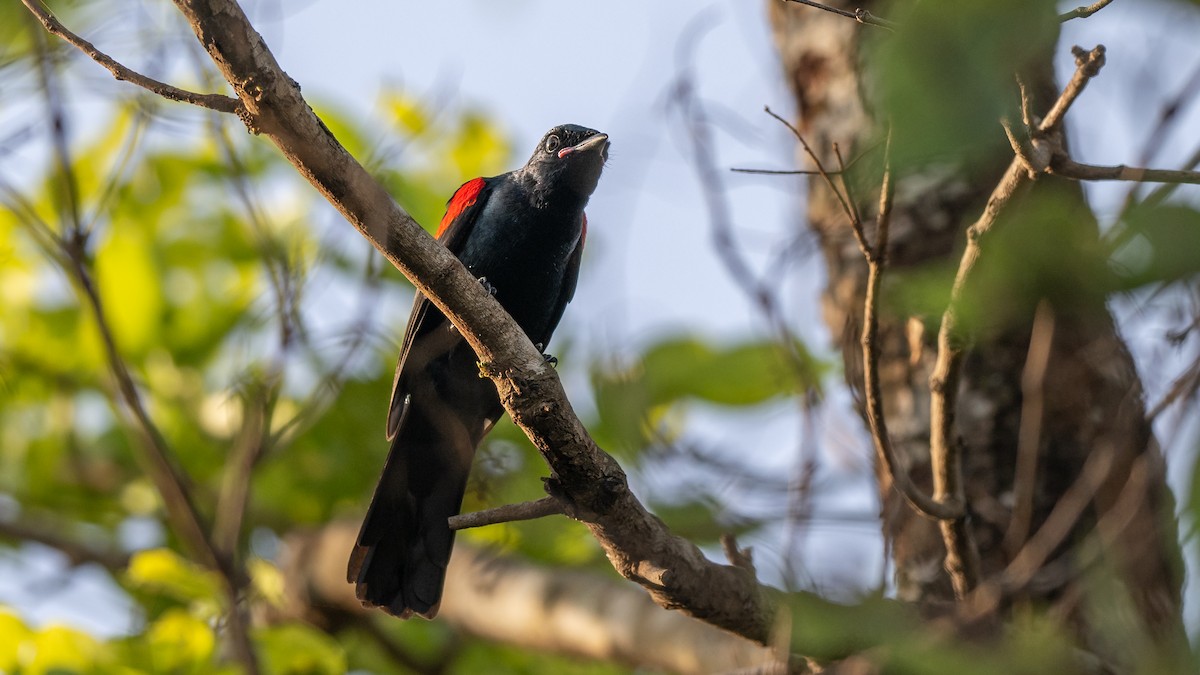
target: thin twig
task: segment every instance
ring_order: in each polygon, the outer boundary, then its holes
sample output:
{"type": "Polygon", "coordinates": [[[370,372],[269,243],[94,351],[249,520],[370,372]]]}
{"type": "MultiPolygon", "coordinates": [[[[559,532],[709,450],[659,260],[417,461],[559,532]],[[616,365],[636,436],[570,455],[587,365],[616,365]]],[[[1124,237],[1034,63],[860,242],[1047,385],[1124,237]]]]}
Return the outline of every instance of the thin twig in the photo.
{"type": "Polygon", "coordinates": [[[216,504],[212,534],[214,546],[226,556],[235,558],[250,495],[250,486],[257,463],[268,447],[271,416],[277,396],[279,379],[278,372],[270,373],[260,381],[250,382],[242,402],[243,416],[242,427],[226,460],[216,504]]]}
{"type": "MultiPolygon", "coordinates": [[[[831,146],[838,163],[839,170],[830,175],[838,175],[840,182],[848,203],[852,211],[851,216],[852,223],[856,222],[861,224],[862,220],[861,213],[856,199],[852,191],[851,183],[847,178],[847,170],[849,166],[845,162],[838,143],[834,142],[831,146]]],[[[886,147],[890,149],[890,137],[885,141],[889,144],[886,147]]],[[[861,154],[858,158],[854,158],[851,165],[862,156],[861,154]]]]}
{"type": "MultiPolygon", "coordinates": [[[[811,170],[780,170],[760,169],[732,167],[730,172],[763,175],[820,175],[820,172],[811,170]]],[[[830,172],[830,175],[839,175],[840,172],[830,172]]]]}
{"type": "Polygon", "coordinates": [[[848,18],[852,19],[862,24],[875,26],[889,30],[894,30],[899,26],[895,22],[880,18],[875,16],[865,9],[858,8],[852,11],[845,10],[809,0],[784,0],[787,2],[792,2],[816,8],[848,18]]]}
{"type": "Polygon", "coordinates": [[[962,504],[945,504],[934,500],[913,483],[906,467],[900,466],[890,439],[885,416],[880,378],[878,373],[879,359],[877,340],[878,326],[877,314],[879,289],[883,271],[886,266],[891,213],[894,194],[894,188],[888,156],[889,152],[885,148],[885,168],[880,191],[880,202],[875,247],[863,245],[868,267],[868,279],[864,304],[864,313],[861,343],[863,361],[866,416],[880,465],[884,467],[894,486],[918,512],[936,519],[955,519],[963,514],[962,504]]]}
{"type": "Polygon", "coordinates": [[[1024,369],[1021,382],[1022,394],[1022,407],[1018,435],[1016,467],[1014,471],[1012,515],[1004,539],[1004,549],[1014,554],[1025,544],[1031,525],[1036,483],[1039,450],[1044,409],[1044,384],[1051,354],[1055,328],[1055,315],[1047,300],[1042,300],[1036,310],[1024,369]]]}
{"type": "Polygon", "coordinates": [[[695,95],[693,80],[686,68],[682,68],[674,88],[673,102],[684,118],[694,159],[693,164],[703,188],[716,253],[734,280],[758,306],[776,336],[782,354],[802,387],[808,388],[810,376],[807,358],[798,347],[801,342],[788,324],[782,302],[767,283],[756,273],[738,246],[730,207],[724,196],[724,185],[713,154],[713,143],[704,109],[695,95]]]}
{"type": "Polygon", "coordinates": [[[38,521],[0,520],[0,538],[33,542],[56,549],[67,557],[72,565],[95,563],[113,572],[121,572],[127,568],[130,556],[113,547],[102,547],[69,537],[61,533],[61,529],[44,522],[38,521]]]}
{"type": "Polygon", "coordinates": [[[831,175],[798,129],[788,121],[771,110],[769,106],[764,106],[764,112],[785,126],[797,139],[808,156],[816,167],[817,171],[839,202],[844,212],[851,223],[856,241],[864,255],[869,255],[870,248],[866,241],[863,231],[861,220],[856,217],[856,210],[851,208],[842,192],[833,181],[831,175]]]}
{"type": "Polygon", "coordinates": [[[1098,45],[1089,51],[1077,46],[1072,47],[1072,53],[1075,58],[1076,70],[1060,96],[1045,116],[1037,129],[1044,134],[1060,126],[1067,111],[1084,90],[1092,78],[1096,77],[1106,61],[1106,48],[1102,45],[1098,45]]]}
{"type": "Polygon", "coordinates": [[[1059,15],[1059,21],[1064,22],[1078,18],[1086,18],[1091,16],[1110,4],[1114,0],[1100,0],[1088,6],[1080,6],[1066,13],[1059,15]]]}
{"type": "Polygon", "coordinates": [[[78,178],[73,170],[69,147],[63,101],[57,80],[52,73],[52,59],[44,32],[35,31],[35,41],[38,53],[38,73],[40,85],[45,97],[51,124],[50,129],[54,157],[59,173],[57,180],[63,187],[61,199],[64,203],[58,205],[65,214],[59,235],[64,239],[81,243],[85,236],[81,211],[78,178]]]}
{"type": "Polygon", "coordinates": [[[564,510],[561,502],[556,498],[548,496],[537,500],[501,506],[481,511],[456,515],[449,518],[449,526],[451,530],[460,530],[502,523],[536,519],[548,516],[564,514],[564,510]]]}
{"type": "Polygon", "coordinates": [[[1047,172],[1056,175],[1077,180],[1102,181],[1123,181],[1180,184],[1200,184],[1200,171],[1144,168],[1121,165],[1111,166],[1092,165],[1079,163],[1062,154],[1053,157],[1047,172]]]}
{"type": "Polygon", "coordinates": [[[40,22],[48,32],[57,36],[76,47],[99,64],[109,70],[117,80],[126,81],[150,91],[166,99],[188,103],[201,107],[224,113],[236,113],[240,107],[239,99],[219,94],[203,94],[184,90],[143,75],[119,63],[98,49],[86,40],[72,32],[59,22],[55,16],[43,7],[35,0],[22,0],[23,4],[40,22]]]}

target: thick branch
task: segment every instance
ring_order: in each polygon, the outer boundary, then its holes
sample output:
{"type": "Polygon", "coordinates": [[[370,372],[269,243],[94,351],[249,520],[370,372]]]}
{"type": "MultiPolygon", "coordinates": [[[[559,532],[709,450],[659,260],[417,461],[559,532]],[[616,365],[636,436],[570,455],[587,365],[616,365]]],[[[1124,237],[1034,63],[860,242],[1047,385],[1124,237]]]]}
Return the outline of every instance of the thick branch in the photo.
{"type": "Polygon", "coordinates": [[[476,351],[487,375],[495,381],[504,405],[545,457],[554,475],[551,486],[569,515],[586,523],[619,573],[643,585],[661,606],[677,609],[762,643],[769,639],[777,608],[773,595],[742,569],[710,562],[693,544],[673,535],[634,498],[617,463],[595,445],[573,412],[555,372],[506,313],[451,254],[433,240],[340,145],[303,99],[296,83],[285,74],[237,4],[231,0],[175,0],[201,42],[241,100],[248,128],[269,138],[306,179],[449,318],[476,351]]]}
{"type": "Polygon", "coordinates": [[[92,44],[63,26],[54,15],[47,10],[36,0],[21,0],[26,8],[38,19],[48,32],[57,36],[76,47],[99,64],[110,71],[117,80],[127,81],[170,100],[179,101],[224,113],[237,113],[239,103],[237,99],[218,94],[203,94],[184,90],[143,75],[121,64],[99,50],[92,44]]]}

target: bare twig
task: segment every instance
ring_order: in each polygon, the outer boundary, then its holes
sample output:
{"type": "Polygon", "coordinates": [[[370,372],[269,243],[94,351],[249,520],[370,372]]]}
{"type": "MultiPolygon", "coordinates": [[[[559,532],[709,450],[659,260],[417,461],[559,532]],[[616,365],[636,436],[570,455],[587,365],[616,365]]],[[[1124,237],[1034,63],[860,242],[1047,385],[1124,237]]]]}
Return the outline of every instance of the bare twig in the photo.
{"type": "Polygon", "coordinates": [[[877,342],[878,324],[877,312],[880,283],[887,260],[887,252],[894,187],[887,153],[885,149],[885,169],[880,191],[880,200],[875,246],[870,247],[863,243],[865,256],[868,264],[868,279],[864,304],[863,331],[861,341],[864,374],[865,412],[879,463],[884,467],[894,486],[918,512],[936,519],[952,519],[961,517],[964,512],[962,503],[942,503],[934,500],[913,483],[907,468],[900,465],[890,439],[885,417],[880,378],[878,373],[879,359],[877,342]]]}
{"type": "Polygon", "coordinates": [[[1098,45],[1090,51],[1077,46],[1072,47],[1072,53],[1075,59],[1077,69],[1059,97],[1043,119],[1037,130],[1044,134],[1054,130],[1060,126],[1067,111],[1084,90],[1091,79],[1097,76],[1100,70],[1105,64],[1105,56],[1106,50],[1103,45],[1098,45]]]}
{"type": "Polygon", "coordinates": [[[1024,545],[1030,529],[1036,485],[1038,457],[1044,408],[1044,382],[1051,354],[1055,327],[1055,317],[1052,309],[1047,301],[1042,300],[1036,310],[1030,342],[1021,382],[1022,392],[1022,408],[1019,428],[1016,466],[1014,471],[1012,516],[1004,538],[1004,548],[1014,555],[1024,545]]]}
{"type": "Polygon", "coordinates": [[[4,520],[0,518],[0,538],[33,542],[56,549],[67,557],[72,565],[95,563],[113,572],[125,571],[129,561],[129,556],[113,547],[98,546],[69,537],[61,533],[61,529],[40,521],[4,520]]]}
{"type": "Polygon", "coordinates": [[[889,30],[894,30],[899,26],[894,22],[880,18],[875,16],[865,9],[858,8],[852,11],[845,10],[809,0],[784,0],[787,2],[791,2],[816,8],[848,18],[852,19],[862,24],[875,26],[889,30]]]}
{"type": "Polygon", "coordinates": [[[236,558],[237,547],[250,497],[250,486],[257,463],[269,446],[271,417],[278,390],[278,372],[271,372],[261,381],[251,382],[242,399],[242,426],[225,463],[220,489],[216,504],[212,534],[214,545],[224,555],[232,559],[236,558]]]}
{"type": "Polygon", "coordinates": [[[703,187],[715,251],[733,279],[760,309],[768,324],[776,336],[781,351],[802,387],[808,387],[810,375],[806,358],[797,347],[800,342],[786,320],[781,301],[771,288],[754,270],[740,249],[735,236],[733,221],[729,206],[724,197],[724,186],[713,155],[713,143],[704,109],[695,95],[692,79],[687,69],[683,66],[674,86],[672,103],[676,105],[685,121],[694,160],[693,164],[703,187]]]}
{"type": "MultiPolygon", "coordinates": [[[[838,176],[844,193],[851,210],[851,219],[852,223],[862,223],[861,213],[856,198],[852,191],[851,183],[847,178],[847,172],[848,166],[852,165],[858,158],[854,158],[849,165],[845,162],[838,143],[834,142],[832,146],[833,151],[838,163],[839,170],[835,172],[838,176]]],[[[890,149],[890,136],[888,137],[885,147],[890,149]]]]}
{"type": "Polygon", "coordinates": [[[1046,172],[1056,175],[1077,180],[1104,181],[1121,181],[1184,184],[1200,184],[1200,171],[1142,168],[1122,165],[1110,166],[1089,165],[1077,162],[1062,154],[1056,154],[1046,172]]]}
{"type": "Polygon", "coordinates": [[[563,504],[551,495],[537,500],[500,506],[482,511],[461,514],[453,516],[449,519],[450,530],[459,530],[510,522],[536,519],[552,515],[560,515],[564,513],[563,504]]]}
{"type": "Polygon", "coordinates": [[[58,182],[63,186],[61,207],[64,222],[60,229],[60,236],[65,240],[81,242],[86,235],[83,230],[78,179],[72,168],[62,96],[58,88],[58,82],[52,72],[53,63],[44,32],[36,31],[35,39],[38,53],[38,74],[41,88],[44,94],[51,123],[50,127],[54,158],[59,171],[58,182]]]}
{"type": "MultiPolygon", "coordinates": [[[[754,174],[757,175],[820,175],[820,171],[806,170],[781,170],[759,169],[733,167],[729,170],[736,173],[754,174]]],[[[837,175],[841,172],[830,172],[830,175],[837,175]]]]}
{"type": "Polygon", "coordinates": [[[240,107],[238,99],[218,94],[203,94],[187,91],[142,75],[126,67],[99,50],[89,42],[72,32],[60,23],[54,15],[40,5],[37,0],[21,0],[26,8],[38,19],[48,32],[58,36],[79,49],[99,64],[109,70],[117,80],[129,82],[170,100],[188,103],[201,107],[225,113],[236,113],[240,107]]]}
{"type": "Polygon", "coordinates": [[[857,211],[848,204],[847,199],[839,189],[832,179],[831,174],[827,171],[817,155],[809,145],[799,130],[791,123],[771,110],[769,106],[764,106],[764,112],[785,126],[795,136],[810,159],[816,167],[818,173],[835,196],[851,224],[856,241],[864,255],[870,255],[870,247],[867,243],[863,231],[862,222],[857,216],[857,211]]]}
{"type": "Polygon", "coordinates": [[[1064,22],[1078,18],[1087,18],[1109,5],[1114,0],[1100,0],[1088,6],[1080,6],[1068,12],[1059,15],[1059,21],[1064,22]]]}

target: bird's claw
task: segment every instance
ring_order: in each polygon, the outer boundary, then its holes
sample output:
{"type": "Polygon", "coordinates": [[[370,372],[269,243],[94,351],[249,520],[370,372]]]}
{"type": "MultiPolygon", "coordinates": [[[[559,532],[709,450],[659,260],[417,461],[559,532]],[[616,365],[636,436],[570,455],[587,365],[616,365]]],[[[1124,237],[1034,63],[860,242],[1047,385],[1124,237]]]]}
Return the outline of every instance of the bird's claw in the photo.
{"type": "MultiPolygon", "coordinates": [[[[558,363],[558,359],[552,355],[547,353],[543,353],[542,355],[546,363],[547,363],[553,367],[556,367],[558,363]]],[[[535,346],[539,352],[542,352],[545,346],[543,343],[536,343],[535,346]]]]}
{"type": "Polygon", "coordinates": [[[498,289],[487,280],[486,276],[482,276],[477,279],[480,284],[489,295],[493,296],[497,296],[498,289]]]}

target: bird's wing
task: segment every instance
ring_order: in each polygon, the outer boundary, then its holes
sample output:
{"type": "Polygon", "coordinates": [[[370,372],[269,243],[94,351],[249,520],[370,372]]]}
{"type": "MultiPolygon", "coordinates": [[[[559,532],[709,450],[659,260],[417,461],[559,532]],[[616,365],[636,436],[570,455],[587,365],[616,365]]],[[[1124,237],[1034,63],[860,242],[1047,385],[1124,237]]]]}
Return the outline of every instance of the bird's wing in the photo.
{"type": "MultiPolygon", "coordinates": [[[[452,253],[456,255],[461,251],[465,242],[486,202],[491,185],[487,179],[475,178],[459,187],[448,201],[447,208],[436,232],[436,238],[452,253]]],[[[414,303],[402,342],[401,349],[395,373],[387,421],[387,437],[390,441],[396,434],[402,420],[408,393],[401,385],[401,377],[415,341],[444,323],[445,319],[419,290],[415,295],[414,303]],[[435,317],[428,317],[432,311],[435,317]]]]}
{"type": "Polygon", "coordinates": [[[549,333],[554,331],[561,319],[569,302],[573,299],[578,281],[582,256],[587,234],[587,219],[584,213],[580,238],[571,252],[564,270],[564,276],[552,317],[547,329],[548,335],[543,338],[542,343],[549,341],[549,333]]]}

